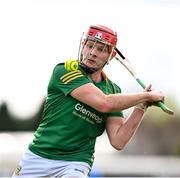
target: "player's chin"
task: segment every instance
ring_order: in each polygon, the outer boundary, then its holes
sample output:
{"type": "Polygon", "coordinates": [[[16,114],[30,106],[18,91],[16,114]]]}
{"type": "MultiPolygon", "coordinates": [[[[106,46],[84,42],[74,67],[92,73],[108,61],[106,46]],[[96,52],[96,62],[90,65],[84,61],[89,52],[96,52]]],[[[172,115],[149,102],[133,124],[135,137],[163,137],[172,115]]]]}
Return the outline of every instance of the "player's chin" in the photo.
{"type": "Polygon", "coordinates": [[[96,68],[97,67],[94,62],[87,61],[85,64],[87,67],[92,68],[96,68]]]}

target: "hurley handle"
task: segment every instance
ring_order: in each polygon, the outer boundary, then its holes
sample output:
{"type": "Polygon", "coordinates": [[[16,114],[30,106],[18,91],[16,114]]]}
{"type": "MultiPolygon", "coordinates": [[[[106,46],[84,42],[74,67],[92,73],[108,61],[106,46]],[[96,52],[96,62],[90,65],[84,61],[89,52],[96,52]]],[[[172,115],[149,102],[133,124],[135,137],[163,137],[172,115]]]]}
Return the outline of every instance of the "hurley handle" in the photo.
{"type": "MultiPolygon", "coordinates": [[[[172,115],[174,114],[173,110],[172,110],[166,106],[163,102],[158,101],[157,104],[158,108],[159,107],[165,112],[172,115]]],[[[145,90],[146,86],[143,82],[143,81],[138,78],[136,80],[142,87],[143,88],[144,88],[145,90]]]]}

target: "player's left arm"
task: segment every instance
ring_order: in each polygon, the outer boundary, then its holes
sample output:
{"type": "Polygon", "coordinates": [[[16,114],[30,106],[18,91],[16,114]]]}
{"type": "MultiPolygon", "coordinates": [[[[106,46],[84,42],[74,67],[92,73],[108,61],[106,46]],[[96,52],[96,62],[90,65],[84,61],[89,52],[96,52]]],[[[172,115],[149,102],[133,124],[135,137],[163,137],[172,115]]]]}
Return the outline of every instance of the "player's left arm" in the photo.
{"type": "Polygon", "coordinates": [[[135,108],[132,112],[130,116],[126,119],[122,117],[113,116],[109,117],[108,117],[106,125],[106,131],[110,142],[113,147],[118,150],[122,150],[128,142],[132,137],[140,124],[143,118],[144,111],[140,110],[142,109],[135,108]]]}

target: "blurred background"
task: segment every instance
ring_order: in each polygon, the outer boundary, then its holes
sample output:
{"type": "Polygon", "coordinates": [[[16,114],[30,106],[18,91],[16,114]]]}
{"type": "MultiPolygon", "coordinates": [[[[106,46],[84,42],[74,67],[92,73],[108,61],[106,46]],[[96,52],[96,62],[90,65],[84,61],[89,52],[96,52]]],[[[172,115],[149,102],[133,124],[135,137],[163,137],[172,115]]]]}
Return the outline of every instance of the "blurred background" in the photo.
{"type": "MultiPolygon", "coordinates": [[[[93,167],[92,176],[122,176],[126,177],[159,176],[180,176],[180,88],[178,83],[180,74],[179,66],[180,52],[180,26],[179,22],[180,16],[180,0],[97,0],[75,0],[77,1],[69,0],[1,0],[0,3],[0,175],[5,177],[10,176],[18,163],[32,138],[35,130],[41,120],[48,82],[54,67],[57,63],[62,62],[70,58],[77,58],[80,39],[83,33],[91,24],[101,24],[109,27],[117,31],[119,38],[118,47],[123,54],[129,59],[141,78],[147,84],[151,83],[154,88],[161,90],[166,94],[165,104],[175,111],[175,115],[170,115],[164,113],[161,109],[154,107],[149,108],[142,123],[133,138],[127,145],[124,150],[119,152],[114,150],[110,145],[105,133],[97,139],[95,163],[93,167]]],[[[123,92],[143,91],[133,78],[117,61],[113,60],[105,69],[106,75],[121,87],[123,92]]],[[[124,111],[126,118],[130,113],[132,108],[124,111]]]]}

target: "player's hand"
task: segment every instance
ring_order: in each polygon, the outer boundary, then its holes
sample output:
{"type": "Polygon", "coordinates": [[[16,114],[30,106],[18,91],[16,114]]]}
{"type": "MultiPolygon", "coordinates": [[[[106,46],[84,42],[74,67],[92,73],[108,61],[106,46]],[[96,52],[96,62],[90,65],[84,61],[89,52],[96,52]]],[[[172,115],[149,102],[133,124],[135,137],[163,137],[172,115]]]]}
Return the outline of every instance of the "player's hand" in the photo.
{"type": "Polygon", "coordinates": [[[140,109],[144,111],[144,112],[146,111],[148,107],[153,106],[159,106],[157,105],[157,101],[165,102],[164,101],[164,95],[161,91],[155,90],[152,89],[152,85],[150,85],[152,84],[148,85],[144,91],[144,92],[148,92],[149,96],[149,100],[145,102],[139,104],[135,106],[135,107],[140,109]]]}
{"type": "Polygon", "coordinates": [[[164,103],[164,93],[163,95],[162,91],[154,90],[152,89],[152,85],[150,84],[145,90],[145,92],[149,92],[150,96],[150,101],[149,101],[143,104],[147,105],[147,107],[154,105],[154,106],[158,106],[157,103],[157,101],[160,101],[164,103]]]}
{"type": "Polygon", "coordinates": [[[159,101],[164,102],[164,95],[162,91],[154,90],[153,90],[149,92],[149,95],[150,97],[148,102],[152,103],[157,102],[159,101]]]}

